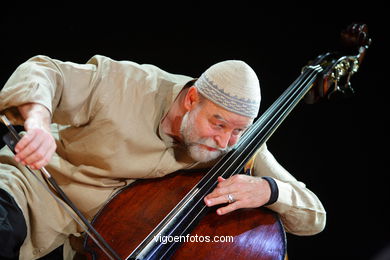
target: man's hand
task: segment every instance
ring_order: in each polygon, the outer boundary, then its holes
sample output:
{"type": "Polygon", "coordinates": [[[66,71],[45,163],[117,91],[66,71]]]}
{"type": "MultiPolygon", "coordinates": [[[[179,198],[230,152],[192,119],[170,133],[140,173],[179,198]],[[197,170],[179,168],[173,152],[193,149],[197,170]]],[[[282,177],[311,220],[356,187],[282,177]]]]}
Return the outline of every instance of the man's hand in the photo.
{"type": "Polygon", "coordinates": [[[56,149],[56,143],[50,131],[51,116],[47,108],[39,104],[34,103],[30,103],[17,107],[25,120],[24,126],[26,133],[17,144],[15,148],[16,155],[15,160],[34,169],[39,169],[44,166],[47,165],[56,149]]]}
{"type": "Polygon", "coordinates": [[[218,176],[218,184],[214,191],[207,195],[204,200],[208,207],[229,202],[228,196],[229,194],[233,197],[235,201],[217,210],[217,215],[222,215],[240,208],[254,208],[259,207],[268,202],[271,195],[271,189],[268,182],[260,177],[255,177],[242,174],[238,174],[226,179],[218,176]]]}

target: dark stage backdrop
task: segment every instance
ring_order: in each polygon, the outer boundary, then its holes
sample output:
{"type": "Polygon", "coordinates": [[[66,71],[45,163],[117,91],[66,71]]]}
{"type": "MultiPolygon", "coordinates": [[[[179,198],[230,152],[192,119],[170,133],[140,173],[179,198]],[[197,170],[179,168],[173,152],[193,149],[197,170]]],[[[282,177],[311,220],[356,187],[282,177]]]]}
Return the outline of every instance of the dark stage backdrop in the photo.
{"type": "Polygon", "coordinates": [[[389,59],[386,41],[388,31],[383,24],[387,19],[383,6],[349,4],[342,8],[336,3],[318,3],[316,7],[290,5],[267,7],[258,6],[256,2],[239,1],[233,4],[210,2],[183,2],[179,5],[146,3],[134,6],[132,2],[124,4],[106,4],[99,7],[95,1],[89,8],[65,1],[51,5],[14,6],[0,9],[0,35],[1,39],[0,74],[0,86],[4,84],[15,68],[24,61],[34,55],[43,54],[59,59],[83,63],[96,54],[106,55],[114,59],[154,64],[170,72],[190,75],[196,77],[212,64],[225,59],[241,59],[250,64],[259,75],[262,91],[262,112],[298,77],[302,67],[319,54],[339,49],[339,32],[352,22],[367,23],[373,42],[359,71],[351,80],[356,92],[355,96],[346,99],[309,105],[300,103],[274,134],[268,142],[269,148],[281,164],[320,197],[327,211],[327,226],[323,232],[315,236],[303,237],[288,235],[288,251],[290,259],[375,259],[390,244],[388,175],[387,167],[388,143],[387,133],[389,120],[387,102],[388,87],[385,82],[389,59]]]}

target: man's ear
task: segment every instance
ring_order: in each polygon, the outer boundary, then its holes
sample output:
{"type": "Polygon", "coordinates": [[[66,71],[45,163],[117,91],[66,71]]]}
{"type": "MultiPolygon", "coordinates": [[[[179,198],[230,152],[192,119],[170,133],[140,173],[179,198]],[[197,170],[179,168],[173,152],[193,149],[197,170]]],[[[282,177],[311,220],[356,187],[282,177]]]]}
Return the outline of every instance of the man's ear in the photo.
{"type": "Polygon", "coordinates": [[[198,91],[195,86],[193,86],[189,88],[184,98],[184,108],[188,111],[192,110],[194,108],[199,104],[200,100],[200,95],[198,91]]]}

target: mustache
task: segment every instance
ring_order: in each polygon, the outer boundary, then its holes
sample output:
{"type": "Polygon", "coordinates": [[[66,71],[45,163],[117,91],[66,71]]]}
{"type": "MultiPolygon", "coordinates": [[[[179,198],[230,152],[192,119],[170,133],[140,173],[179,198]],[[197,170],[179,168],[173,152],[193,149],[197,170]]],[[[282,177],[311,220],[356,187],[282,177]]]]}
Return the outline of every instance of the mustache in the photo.
{"type": "Polygon", "coordinates": [[[201,145],[207,146],[211,148],[215,149],[220,152],[222,153],[226,153],[230,151],[234,148],[234,144],[233,146],[228,146],[225,148],[221,148],[217,145],[215,141],[210,138],[202,138],[198,140],[196,141],[198,142],[193,142],[189,144],[190,146],[201,145]]]}

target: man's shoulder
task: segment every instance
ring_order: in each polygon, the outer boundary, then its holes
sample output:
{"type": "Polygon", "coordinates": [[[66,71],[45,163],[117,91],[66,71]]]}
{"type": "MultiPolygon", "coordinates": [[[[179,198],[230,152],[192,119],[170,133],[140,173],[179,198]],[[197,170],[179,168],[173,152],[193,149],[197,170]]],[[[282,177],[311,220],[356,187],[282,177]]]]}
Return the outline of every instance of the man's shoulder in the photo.
{"type": "Polygon", "coordinates": [[[193,79],[193,77],[174,72],[170,72],[166,70],[160,66],[148,63],[142,63],[134,61],[122,59],[115,59],[102,55],[96,54],[88,60],[87,64],[92,64],[96,66],[101,67],[109,68],[112,70],[124,70],[128,72],[138,72],[144,74],[145,76],[157,78],[162,79],[160,80],[170,81],[174,83],[180,83],[187,82],[193,79]]]}

